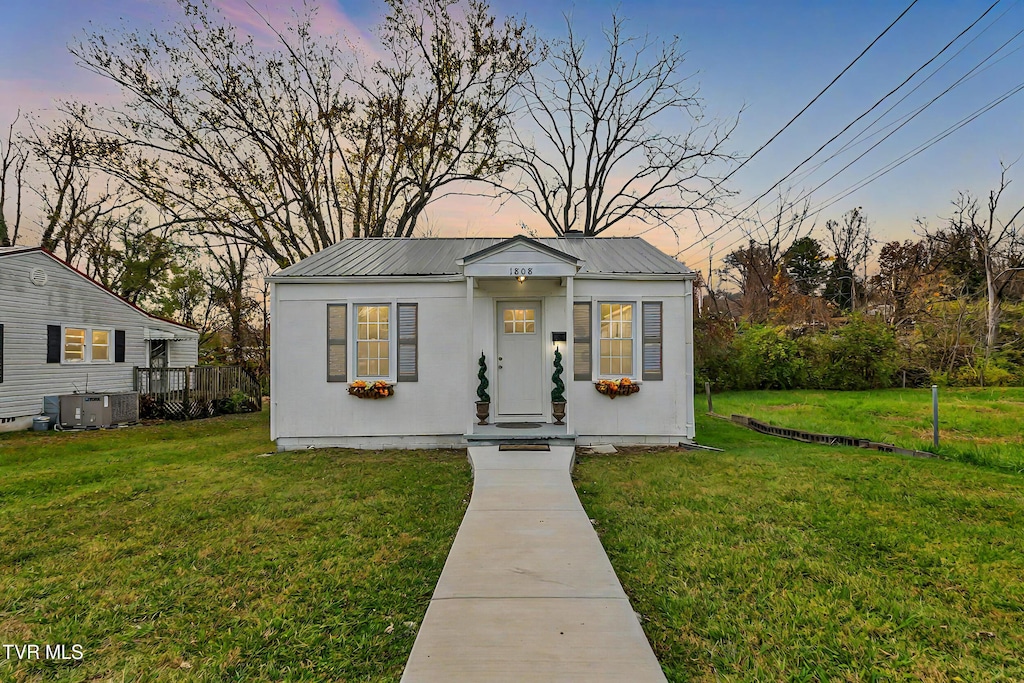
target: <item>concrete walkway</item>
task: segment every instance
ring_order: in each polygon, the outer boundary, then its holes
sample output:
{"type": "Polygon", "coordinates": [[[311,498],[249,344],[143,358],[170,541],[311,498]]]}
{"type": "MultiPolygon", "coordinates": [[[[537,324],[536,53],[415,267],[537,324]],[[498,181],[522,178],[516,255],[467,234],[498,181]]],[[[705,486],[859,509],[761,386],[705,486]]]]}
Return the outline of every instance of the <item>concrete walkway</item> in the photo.
{"type": "Polygon", "coordinates": [[[552,446],[550,452],[499,451],[496,445],[469,448],[475,478],[473,495],[416,640],[402,680],[409,683],[474,681],[629,681],[640,683],[666,680],[569,478],[574,449],[570,446],[552,446]]]}

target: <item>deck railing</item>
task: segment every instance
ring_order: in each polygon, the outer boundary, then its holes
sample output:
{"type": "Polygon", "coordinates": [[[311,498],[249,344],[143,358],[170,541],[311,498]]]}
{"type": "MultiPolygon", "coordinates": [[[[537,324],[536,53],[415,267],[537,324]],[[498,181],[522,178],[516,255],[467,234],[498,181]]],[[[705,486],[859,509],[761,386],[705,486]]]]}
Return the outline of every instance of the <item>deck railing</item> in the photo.
{"type": "Polygon", "coordinates": [[[178,419],[189,419],[209,416],[225,412],[230,404],[233,409],[259,411],[262,406],[262,394],[259,380],[244,368],[236,366],[197,366],[170,368],[149,368],[135,367],[134,372],[134,389],[140,393],[140,412],[145,416],[178,419]]]}

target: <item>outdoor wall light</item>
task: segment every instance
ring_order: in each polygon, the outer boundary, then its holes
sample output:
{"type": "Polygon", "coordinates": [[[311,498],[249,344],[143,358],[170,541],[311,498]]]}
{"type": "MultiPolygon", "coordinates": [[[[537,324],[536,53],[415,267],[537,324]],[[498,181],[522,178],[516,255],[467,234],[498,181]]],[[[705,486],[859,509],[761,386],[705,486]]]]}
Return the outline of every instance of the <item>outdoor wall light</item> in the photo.
{"type": "Polygon", "coordinates": [[[521,275],[516,278],[519,283],[521,284],[526,281],[526,276],[523,276],[521,275]]]}

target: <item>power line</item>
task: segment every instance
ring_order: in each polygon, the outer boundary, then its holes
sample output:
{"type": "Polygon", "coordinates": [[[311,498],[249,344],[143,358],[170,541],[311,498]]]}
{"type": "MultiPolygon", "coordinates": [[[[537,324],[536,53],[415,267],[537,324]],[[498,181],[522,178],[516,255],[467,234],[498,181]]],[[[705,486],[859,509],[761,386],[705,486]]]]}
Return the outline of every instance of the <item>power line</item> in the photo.
{"type": "MultiPolygon", "coordinates": [[[[970,123],[1016,94],[1024,90],[1024,81],[1012,88],[928,140],[852,185],[827,199],[808,212],[807,217],[814,217],[851,194],[889,173],[947,137],[970,123]]],[[[724,246],[725,251],[746,239],[748,235],[743,235],[724,246]]]]}
{"type": "Polygon", "coordinates": [[[766,142],[757,149],[739,165],[718,182],[709,192],[724,183],[748,163],[777,138],[803,114],[877,43],[895,24],[901,20],[919,0],[912,0],[905,10],[891,23],[852,61],[809,102],[766,142]]]}
{"type": "MultiPolygon", "coordinates": [[[[891,96],[937,59],[965,34],[980,22],[1001,0],[996,0],[982,14],[950,41],[937,53],[916,69],[905,79],[901,83],[878,100],[867,110],[858,116],[770,187],[752,201],[738,213],[743,214],[773,190],[783,183],[825,148],[862,119],[872,112],[891,96]]],[[[716,229],[706,234],[686,247],[677,252],[677,257],[707,239],[722,231],[729,225],[731,221],[726,221],[716,229]]],[[[909,6],[896,21],[911,8],[909,6]]]]}

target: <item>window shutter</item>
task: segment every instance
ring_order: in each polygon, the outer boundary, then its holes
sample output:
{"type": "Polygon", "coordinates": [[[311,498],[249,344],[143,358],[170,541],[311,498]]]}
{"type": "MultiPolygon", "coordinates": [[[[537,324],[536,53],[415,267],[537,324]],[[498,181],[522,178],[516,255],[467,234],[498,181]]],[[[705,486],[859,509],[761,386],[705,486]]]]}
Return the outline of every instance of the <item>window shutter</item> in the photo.
{"type": "Polygon", "coordinates": [[[4,382],[3,381],[4,357],[3,350],[4,352],[4,325],[0,323],[0,383],[4,382]]]}
{"type": "Polygon", "coordinates": [[[398,312],[398,359],[397,380],[401,382],[405,381],[414,382],[418,381],[418,304],[413,303],[397,304],[398,312]]]}
{"type": "Polygon", "coordinates": [[[327,323],[327,382],[347,382],[347,304],[328,304],[327,309],[328,318],[327,323]]]}
{"type": "Polygon", "coordinates": [[[643,302],[642,307],[643,363],[642,380],[663,380],[662,345],[663,324],[662,315],[662,302],[643,302]]]}
{"type": "Polygon", "coordinates": [[[582,302],[573,304],[573,333],[574,379],[588,381],[592,379],[592,341],[591,318],[591,302],[582,302]]]}
{"type": "Polygon", "coordinates": [[[62,330],[60,325],[47,325],[47,335],[46,358],[46,363],[60,363],[61,357],[62,330]]]}
{"type": "Polygon", "coordinates": [[[121,363],[125,362],[126,340],[126,332],[123,330],[115,330],[114,341],[114,362],[121,363]]]}

